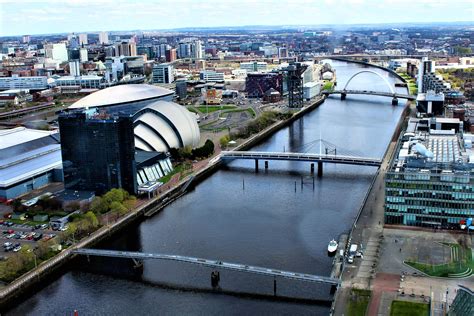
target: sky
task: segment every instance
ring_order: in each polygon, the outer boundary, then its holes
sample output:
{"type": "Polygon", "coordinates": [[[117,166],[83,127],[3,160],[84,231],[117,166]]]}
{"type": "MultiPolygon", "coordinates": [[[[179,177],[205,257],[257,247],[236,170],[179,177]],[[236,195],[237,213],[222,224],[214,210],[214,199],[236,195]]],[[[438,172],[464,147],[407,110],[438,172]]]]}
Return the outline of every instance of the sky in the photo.
{"type": "Polygon", "coordinates": [[[55,33],[136,30],[146,30],[191,27],[241,26],[252,25],[308,25],[331,24],[337,25],[352,24],[431,22],[447,22],[470,21],[474,23],[474,0],[468,0],[260,0],[0,0],[0,36],[55,33]]]}

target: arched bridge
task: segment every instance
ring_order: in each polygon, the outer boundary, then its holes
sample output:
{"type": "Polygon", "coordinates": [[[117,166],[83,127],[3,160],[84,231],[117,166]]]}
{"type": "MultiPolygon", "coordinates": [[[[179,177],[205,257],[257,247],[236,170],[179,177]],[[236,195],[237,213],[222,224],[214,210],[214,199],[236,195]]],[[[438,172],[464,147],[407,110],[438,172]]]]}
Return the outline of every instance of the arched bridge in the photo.
{"type": "Polygon", "coordinates": [[[393,86],[389,83],[387,79],[377,72],[370,70],[362,70],[352,75],[346,83],[342,90],[325,91],[321,92],[325,95],[337,94],[341,94],[341,100],[345,100],[348,93],[349,94],[354,94],[384,96],[388,97],[392,97],[392,105],[398,105],[398,99],[416,100],[416,96],[396,92],[393,86]],[[347,88],[350,82],[357,76],[364,73],[370,73],[375,75],[381,78],[385,83],[388,87],[390,91],[386,92],[367,90],[348,90],[347,88]]]}

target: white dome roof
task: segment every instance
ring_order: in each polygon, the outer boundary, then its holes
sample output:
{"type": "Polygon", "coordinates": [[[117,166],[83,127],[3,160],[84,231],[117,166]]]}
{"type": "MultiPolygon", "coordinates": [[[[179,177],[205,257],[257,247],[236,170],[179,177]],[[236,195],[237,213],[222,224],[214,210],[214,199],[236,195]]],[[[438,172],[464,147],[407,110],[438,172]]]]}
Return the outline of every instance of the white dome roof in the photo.
{"type": "Polygon", "coordinates": [[[157,98],[173,94],[173,91],[161,87],[145,84],[128,84],[124,85],[118,85],[103,89],[93,93],[83,98],[72,104],[69,108],[73,109],[82,108],[88,108],[106,106],[127,103],[149,99],[157,98]]]}
{"type": "Polygon", "coordinates": [[[184,107],[176,103],[165,101],[156,101],[137,112],[134,116],[135,147],[140,150],[167,152],[171,148],[181,148],[187,146],[195,147],[199,145],[200,133],[196,117],[184,107]]]}

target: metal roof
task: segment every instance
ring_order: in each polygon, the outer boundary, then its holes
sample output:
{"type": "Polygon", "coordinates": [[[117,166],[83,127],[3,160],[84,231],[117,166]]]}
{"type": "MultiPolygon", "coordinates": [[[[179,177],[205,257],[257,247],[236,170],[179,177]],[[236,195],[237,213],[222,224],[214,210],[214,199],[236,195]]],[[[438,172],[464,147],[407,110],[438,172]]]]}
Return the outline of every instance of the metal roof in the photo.
{"type": "Polygon", "coordinates": [[[132,102],[172,95],[175,92],[161,87],[144,84],[127,84],[125,85],[119,85],[110,87],[93,93],[81,99],[70,106],[71,109],[96,107],[107,106],[132,102]]]}
{"type": "Polygon", "coordinates": [[[56,131],[46,131],[40,130],[30,129],[23,127],[19,127],[11,129],[0,130],[0,150],[3,149],[14,146],[34,140],[44,137],[49,136],[58,132],[56,131]]]}

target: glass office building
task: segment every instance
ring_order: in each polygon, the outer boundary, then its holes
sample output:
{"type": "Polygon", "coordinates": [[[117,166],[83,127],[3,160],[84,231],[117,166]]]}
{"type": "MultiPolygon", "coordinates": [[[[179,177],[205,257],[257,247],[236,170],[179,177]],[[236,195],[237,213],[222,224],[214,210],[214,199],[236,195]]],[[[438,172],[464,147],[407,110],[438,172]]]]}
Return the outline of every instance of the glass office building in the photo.
{"type": "Polygon", "coordinates": [[[136,168],[133,123],[132,117],[126,115],[120,116],[112,116],[105,114],[97,114],[94,109],[91,114],[86,111],[63,113],[59,116],[59,120],[65,189],[81,191],[93,191],[100,195],[113,188],[122,188],[133,194],[137,194],[136,168]]]}
{"type": "Polygon", "coordinates": [[[474,315],[474,291],[464,286],[460,285],[455,298],[452,304],[448,313],[449,316],[455,316],[474,315]]]}
{"type": "Polygon", "coordinates": [[[436,130],[430,129],[426,131],[418,131],[406,133],[398,142],[398,149],[385,177],[385,224],[396,224],[442,228],[452,228],[459,229],[462,223],[468,218],[474,217],[474,153],[468,135],[457,134],[454,129],[446,130],[436,130]]]}

